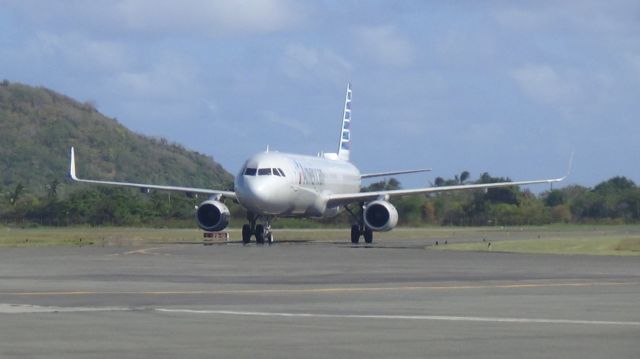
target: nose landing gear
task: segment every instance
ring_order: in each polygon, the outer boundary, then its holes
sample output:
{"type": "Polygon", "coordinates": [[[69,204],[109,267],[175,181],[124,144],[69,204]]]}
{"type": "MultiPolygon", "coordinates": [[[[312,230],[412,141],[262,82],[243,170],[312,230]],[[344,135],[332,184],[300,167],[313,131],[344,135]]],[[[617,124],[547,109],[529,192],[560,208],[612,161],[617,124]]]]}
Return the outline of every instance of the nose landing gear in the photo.
{"type": "Polygon", "coordinates": [[[263,243],[272,244],[273,242],[273,236],[271,230],[270,225],[268,222],[264,225],[257,225],[256,228],[255,232],[256,242],[258,244],[265,244],[263,243]]]}
{"type": "Polygon", "coordinates": [[[245,245],[249,243],[252,235],[255,235],[256,244],[272,244],[274,240],[273,235],[271,231],[271,218],[266,216],[264,224],[256,224],[259,217],[252,213],[247,213],[247,219],[251,223],[243,225],[242,232],[242,240],[245,245]]]}

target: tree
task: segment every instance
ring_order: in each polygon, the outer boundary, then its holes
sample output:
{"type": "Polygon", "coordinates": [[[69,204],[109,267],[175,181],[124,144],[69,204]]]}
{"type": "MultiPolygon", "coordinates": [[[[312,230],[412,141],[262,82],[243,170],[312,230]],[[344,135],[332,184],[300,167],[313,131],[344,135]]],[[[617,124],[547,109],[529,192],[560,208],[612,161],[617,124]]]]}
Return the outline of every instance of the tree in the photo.
{"type": "MultiPolygon", "coordinates": [[[[487,189],[485,196],[485,200],[495,203],[519,204],[519,190],[517,186],[510,187],[506,187],[492,188],[487,189]]],[[[494,177],[490,176],[487,172],[484,172],[477,183],[483,184],[492,183],[509,182],[512,180],[507,177],[494,177]]]]}
{"type": "Polygon", "coordinates": [[[427,223],[436,223],[437,218],[436,217],[436,213],[435,206],[429,201],[425,201],[421,208],[421,215],[422,221],[426,222],[427,223]]]}
{"type": "Polygon", "coordinates": [[[444,185],[445,181],[442,177],[436,177],[435,182],[434,181],[435,186],[439,187],[444,185]]]}
{"type": "Polygon", "coordinates": [[[551,209],[551,218],[552,222],[557,222],[568,223],[572,220],[572,216],[571,211],[568,205],[557,205],[551,209]]]}
{"type": "Polygon", "coordinates": [[[470,175],[470,173],[469,172],[465,170],[460,175],[459,180],[460,178],[460,183],[463,184],[469,179],[470,175]]]}
{"type": "Polygon", "coordinates": [[[403,224],[418,224],[422,219],[422,208],[424,201],[424,197],[420,196],[407,196],[405,197],[397,198],[392,201],[398,212],[399,217],[399,221],[403,224]]]}
{"type": "Polygon", "coordinates": [[[9,193],[9,201],[14,207],[19,199],[22,195],[24,191],[24,185],[20,182],[19,182],[11,193],[9,193]]]}
{"type": "Polygon", "coordinates": [[[400,182],[394,178],[390,178],[390,179],[385,181],[385,180],[373,183],[368,186],[362,188],[361,191],[364,192],[368,192],[388,190],[396,190],[401,188],[400,182]]]}
{"type": "Polygon", "coordinates": [[[59,180],[56,178],[51,181],[52,182],[48,185],[47,194],[48,199],[53,200],[57,199],[58,193],[59,180]]]}
{"type": "Polygon", "coordinates": [[[620,193],[620,192],[632,189],[636,187],[634,182],[622,176],[616,176],[595,186],[594,191],[604,194],[611,193],[620,193]]]}
{"type": "Polygon", "coordinates": [[[562,191],[558,190],[553,190],[549,192],[548,192],[545,198],[544,199],[545,206],[549,207],[553,207],[564,204],[565,203],[564,194],[562,191]]]}
{"type": "Polygon", "coordinates": [[[631,214],[632,219],[636,221],[640,220],[640,189],[636,188],[631,195],[627,198],[629,206],[629,210],[631,214]]]}

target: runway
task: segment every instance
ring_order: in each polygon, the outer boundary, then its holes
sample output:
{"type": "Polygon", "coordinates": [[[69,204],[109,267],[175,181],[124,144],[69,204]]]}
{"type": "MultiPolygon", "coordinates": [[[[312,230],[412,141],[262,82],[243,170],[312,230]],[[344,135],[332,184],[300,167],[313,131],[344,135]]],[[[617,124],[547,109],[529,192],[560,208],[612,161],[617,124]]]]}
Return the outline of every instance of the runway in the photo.
{"type": "Polygon", "coordinates": [[[0,357],[95,358],[175,358],[222,357],[305,358],[395,357],[494,358],[636,358],[640,347],[640,260],[636,257],[529,255],[518,254],[435,251],[426,248],[426,241],[388,239],[367,247],[334,242],[279,243],[272,246],[212,245],[153,245],[142,247],[70,247],[2,248],[0,252],[0,357]]]}

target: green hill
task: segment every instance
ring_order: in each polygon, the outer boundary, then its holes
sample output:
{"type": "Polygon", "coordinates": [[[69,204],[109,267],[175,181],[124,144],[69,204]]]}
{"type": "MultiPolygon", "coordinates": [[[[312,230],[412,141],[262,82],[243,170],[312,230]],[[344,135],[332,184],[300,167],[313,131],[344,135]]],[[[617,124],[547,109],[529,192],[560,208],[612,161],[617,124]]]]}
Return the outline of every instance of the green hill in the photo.
{"type": "Polygon", "coordinates": [[[22,182],[27,195],[40,196],[46,192],[50,184],[56,180],[62,185],[58,187],[58,193],[63,194],[74,188],[66,182],[70,146],[76,146],[79,176],[113,180],[120,180],[159,184],[192,186],[207,188],[231,188],[233,177],[210,157],[188,150],[177,144],[170,144],[166,140],[147,137],[130,131],[115,120],[102,115],[90,103],[82,103],[48,89],[9,82],[5,80],[0,85],[0,190],[6,193],[22,182]]]}

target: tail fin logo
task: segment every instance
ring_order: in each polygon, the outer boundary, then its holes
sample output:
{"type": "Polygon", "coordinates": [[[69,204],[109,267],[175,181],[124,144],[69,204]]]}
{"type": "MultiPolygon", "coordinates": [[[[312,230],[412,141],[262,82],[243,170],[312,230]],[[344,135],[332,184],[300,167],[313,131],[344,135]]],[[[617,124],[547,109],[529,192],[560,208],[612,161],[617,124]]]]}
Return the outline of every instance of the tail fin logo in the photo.
{"type": "Polygon", "coordinates": [[[338,158],[342,160],[349,161],[349,153],[351,145],[350,127],[351,117],[351,104],[352,94],[351,85],[352,84],[348,83],[346,92],[344,108],[342,121],[340,142],[338,150],[338,158]]]}

